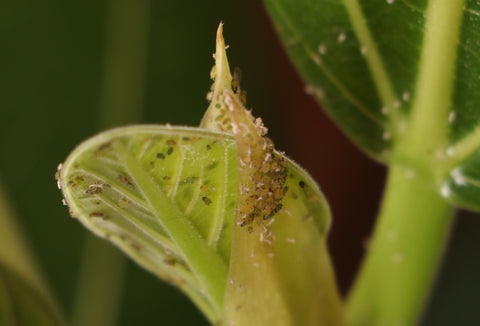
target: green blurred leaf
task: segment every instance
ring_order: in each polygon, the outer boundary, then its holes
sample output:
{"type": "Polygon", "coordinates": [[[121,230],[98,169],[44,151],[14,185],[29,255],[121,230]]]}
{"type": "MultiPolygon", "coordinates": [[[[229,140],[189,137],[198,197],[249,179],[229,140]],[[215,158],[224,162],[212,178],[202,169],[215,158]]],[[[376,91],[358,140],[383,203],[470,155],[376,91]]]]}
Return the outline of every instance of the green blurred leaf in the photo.
{"type": "Polygon", "coordinates": [[[11,326],[21,325],[25,326],[34,325],[63,325],[62,318],[43,279],[40,274],[36,265],[35,260],[22,231],[18,224],[18,217],[14,214],[2,185],[0,182],[0,325],[11,326]]]}
{"type": "Polygon", "coordinates": [[[12,269],[8,268],[3,262],[0,262],[0,325],[5,326],[50,326],[63,325],[61,318],[59,316],[58,312],[45,295],[19,274],[12,269]]]}
{"type": "Polygon", "coordinates": [[[480,4],[474,1],[417,1],[381,0],[363,1],[347,0],[338,2],[305,0],[300,1],[276,0],[264,0],[291,57],[307,83],[307,91],[312,93],[356,144],[380,161],[404,165],[412,169],[410,175],[429,174],[438,191],[453,204],[480,211],[480,182],[478,149],[480,145],[480,96],[476,90],[480,87],[480,58],[477,54],[480,50],[480,39],[478,35],[480,4]]]}

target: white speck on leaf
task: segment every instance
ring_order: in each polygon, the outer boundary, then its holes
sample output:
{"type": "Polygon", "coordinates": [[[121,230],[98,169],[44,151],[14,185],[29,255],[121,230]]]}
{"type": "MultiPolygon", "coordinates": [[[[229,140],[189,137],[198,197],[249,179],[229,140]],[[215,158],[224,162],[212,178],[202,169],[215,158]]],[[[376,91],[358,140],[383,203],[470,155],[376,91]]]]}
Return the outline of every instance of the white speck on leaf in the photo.
{"type": "Polygon", "coordinates": [[[322,61],[320,57],[316,54],[314,53],[313,52],[310,56],[313,61],[318,65],[321,65],[322,61]]]}
{"type": "Polygon", "coordinates": [[[324,55],[328,52],[327,51],[326,45],[322,44],[321,43],[318,47],[318,52],[322,55],[324,55]]]}
{"type": "Polygon", "coordinates": [[[459,168],[454,168],[456,169],[452,170],[451,175],[454,180],[455,184],[460,185],[465,185],[466,183],[466,181],[459,168]]]}
{"type": "Polygon", "coordinates": [[[343,43],[346,39],[346,34],[344,33],[340,33],[338,36],[337,40],[339,43],[343,43]]]}
{"type": "Polygon", "coordinates": [[[315,96],[319,98],[319,99],[323,99],[325,95],[324,91],[322,88],[318,88],[310,85],[307,85],[305,88],[305,90],[306,94],[315,96]]]}
{"type": "Polygon", "coordinates": [[[403,101],[407,102],[410,98],[410,93],[406,91],[402,94],[402,97],[403,101]]]}
{"type": "Polygon", "coordinates": [[[441,187],[440,192],[442,196],[446,198],[451,196],[451,190],[447,184],[443,184],[441,187]]]}
{"type": "Polygon", "coordinates": [[[446,149],[446,152],[445,152],[448,157],[450,157],[454,155],[455,153],[455,149],[452,147],[450,147],[446,149]]]}
{"type": "Polygon", "coordinates": [[[368,48],[366,46],[362,46],[360,51],[362,55],[366,55],[368,52],[368,48]]]}
{"type": "Polygon", "coordinates": [[[448,116],[448,121],[449,123],[453,123],[454,119],[455,121],[456,115],[456,111],[450,111],[449,115],[448,116]]]}

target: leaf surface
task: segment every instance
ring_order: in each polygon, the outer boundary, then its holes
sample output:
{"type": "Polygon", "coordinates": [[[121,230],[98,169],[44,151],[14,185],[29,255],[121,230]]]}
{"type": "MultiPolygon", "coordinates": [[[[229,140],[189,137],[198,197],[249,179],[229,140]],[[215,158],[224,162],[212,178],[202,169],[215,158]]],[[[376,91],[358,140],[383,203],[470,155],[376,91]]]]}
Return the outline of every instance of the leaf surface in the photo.
{"type": "Polygon", "coordinates": [[[390,164],[398,164],[411,168],[409,176],[431,174],[432,184],[450,203],[470,209],[480,210],[478,162],[477,152],[480,147],[480,97],[477,90],[480,86],[479,28],[480,4],[476,1],[435,1],[383,0],[361,1],[265,0],[276,27],[291,57],[307,84],[306,91],[315,96],[331,116],[357,145],[377,160],[390,164]]]}
{"type": "MultiPolygon", "coordinates": [[[[176,285],[193,300],[213,323],[221,319],[224,293],[227,279],[238,184],[237,148],[233,135],[195,128],[146,125],[120,128],[104,132],[84,142],[73,151],[60,169],[60,181],[63,192],[72,214],[94,233],[111,241],[139,264],[159,277],[176,285]]],[[[313,192],[310,197],[301,198],[300,202],[311,200],[314,209],[301,215],[312,214],[309,223],[319,235],[319,239],[324,239],[330,220],[326,203],[311,178],[287,158],[286,163],[292,180],[302,180],[313,192]]]]}
{"type": "Polygon", "coordinates": [[[330,217],[328,205],[314,181],[302,170],[288,162],[284,155],[275,155],[273,142],[265,136],[266,130],[260,119],[255,119],[242,105],[233,93],[226,91],[224,95],[229,111],[234,134],[237,144],[238,180],[237,203],[232,240],[232,254],[224,307],[226,323],[241,326],[254,324],[258,326],[267,326],[271,325],[286,326],[303,325],[307,326],[330,325],[343,325],[343,308],[336,288],[334,276],[326,247],[326,238],[330,217]]]}
{"type": "Polygon", "coordinates": [[[230,252],[230,236],[233,220],[233,209],[235,205],[236,173],[235,149],[233,141],[227,135],[190,128],[174,128],[155,126],[141,126],[115,129],[101,134],[81,144],[69,157],[61,170],[60,178],[65,198],[71,209],[71,213],[93,232],[112,241],[139,264],[156,275],[177,285],[185,292],[213,319],[221,305],[230,252]]]}

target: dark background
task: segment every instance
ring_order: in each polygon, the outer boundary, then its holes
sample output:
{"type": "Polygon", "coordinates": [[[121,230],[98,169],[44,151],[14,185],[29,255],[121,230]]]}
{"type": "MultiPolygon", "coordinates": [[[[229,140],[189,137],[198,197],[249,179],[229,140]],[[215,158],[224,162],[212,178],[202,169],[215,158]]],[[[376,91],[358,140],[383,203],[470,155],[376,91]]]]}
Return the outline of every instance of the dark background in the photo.
{"type": "MultiPolygon", "coordinates": [[[[313,99],[305,93],[304,87],[285,54],[259,1],[191,1],[103,0],[68,1],[60,0],[3,0],[0,6],[0,177],[47,280],[67,316],[71,313],[85,231],[76,220],[70,218],[53,177],[56,167],[79,142],[106,127],[136,122],[198,125],[207,104],[205,97],[211,83],[209,78],[217,24],[223,20],[230,64],[243,68],[242,88],[248,91],[248,104],[256,116],[262,116],[276,145],[311,173],[321,186],[332,206],[334,221],[329,242],[342,293],[346,292],[357,269],[371,230],[380,199],[385,170],[354,148],[322,112],[313,99]],[[139,109],[130,115],[122,113],[122,87],[138,87],[137,97],[132,100],[139,109]],[[111,86],[111,99],[119,95],[118,112],[99,113],[111,86]],[[118,15],[124,19],[112,30],[112,14],[116,8],[125,8],[118,15]],[[120,60],[117,71],[109,72],[111,53],[120,60]],[[138,26],[145,28],[138,39],[138,26]],[[129,63],[140,70],[132,73],[129,63]],[[136,11],[140,3],[144,11],[136,11]]],[[[480,218],[463,212],[458,219],[446,260],[424,325],[480,325],[480,253],[480,218]]],[[[190,302],[174,288],[159,281],[133,264],[128,263],[118,325],[202,325],[206,323],[190,302]]]]}

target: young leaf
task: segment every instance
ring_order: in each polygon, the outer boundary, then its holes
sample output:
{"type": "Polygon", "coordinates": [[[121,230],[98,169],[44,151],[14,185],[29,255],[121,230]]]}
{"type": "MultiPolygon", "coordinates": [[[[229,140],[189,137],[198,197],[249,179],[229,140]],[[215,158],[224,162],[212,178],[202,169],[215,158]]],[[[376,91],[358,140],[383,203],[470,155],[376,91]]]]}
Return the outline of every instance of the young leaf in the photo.
{"type": "Polygon", "coordinates": [[[313,180],[297,166],[290,164],[284,156],[274,152],[272,141],[264,136],[266,129],[258,118],[256,121],[231,92],[225,91],[225,101],[229,108],[233,131],[237,144],[238,174],[238,193],[232,242],[232,254],[225,300],[225,319],[227,325],[255,325],[260,326],[277,325],[281,326],[294,325],[316,326],[321,325],[343,325],[343,313],[325,243],[330,217],[327,203],[313,180]]]}
{"type": "Polygon", "coordinates": [[[160,277],[177,285],[202,309],[211,320],[215,320],[221,310],[230,252],[230,241],[235,203],[236,175],[235,144],[227,134],[190,128],[155,126],[133,126],[104,132],[83,143],[69,156],[60,172],[61,187],[72,214],[96,234],[109,239],[142,266],[160,277]]]}
{"type": "Polygon", "coordinates": [[[258,118],[255,122],[242,105],[245,96],[240,90],[236,74],[231,78],[220,24],[217,34],[217,63],[213,70],[212,102],[202,122],[207,129],[149,125],[118,128],[99,134],[79,145],[58,169],[59,184],[72,214],[94,233],[111,241],[144,268],[181,288],[198,306],[213,324],[223,320],[249,326],[248,320],[267,311],[266,317],[260,317],[258,325],[297,325],[339,325],[342,319],[339,299],[325,244],[326,233],[330,219],[328,205],[312,179],[291,161],[274,150],[271,141],[262,137],[266,129],[258,118]],[[223,299],[228,276],[239,281],[245,292],[229,287],[225,304],[223,299]],[[253,266],[262,268],[252,270],[251,252],[246,248],[263,248],[258,251],[253,266]],[[250,150],[255,157],[254,166],[243,169],[249,162],[250,150]],[[245,309],[241,311],[236,307],[239,301],[245,309]],[[244,304],[246,299],[259,305],[244,304]],[[239,130],[246,131],[246,135],[238,134],[239,130]]]}
{"type": "MultiPolygon", "coordinates": [[[[237,186],[237,170],[236,145],[232,136],[228,134],[185,127],[143,126],[132,126],[107,131],[84,142],[72,152],[60,169],[60,181],[63,192],[72,214],[94,233],[111,241],[144,268],[179,287],[204,311],[211,321],[219,320],[227,277],[237,186]]],[[[293,219],[285,209],[277,219],[285,219],[286,228],[294,227],[296,219],[303,220],[303,228],[317,235],[318,244],[310,248],[312,257],[326,255],[324,241],[329,219],[328,209],[322,195],[311,179],[303,171],[290,161],[285,159],[287,169],[292,189],[287,194],[290,207],[302,202],[310,203],[308,209],[301,205],[297,208],[287,208],[297,215],[293,219]]],[[[334,286],[333,279],[329,279],[330,284],[326,285],[329,289],[334,286]]],[[[285,251],[285,256],[292,260],[291,252],[285,251]]],[[[321,270],[331,271],[328,263],[321,270]]],[[[288,231],[283,240],[287,241],[288,231]]],[[[298,279],[310,280],[303,276],[298,279]]],[[[296,248],[306,248],[297,244],[296,248]]],[[[295,231],[290,236],[297,236],[295,231]]]]}
{"type": "Polygon", "coordinates": [[[240,87],[240,82],[239,69],[235,70],[233,78],[232,77],[226,53],[226,48],[223,36],[223,23],[220,24],[217,30],[216,41],[216,51],[214,55],[215,61],[215,65],[211,71],[211,77],[214,81],[211,87],[211,91],[207,94],[210,104],[201,121],[200,128],[231,133],[232,133],[232,127],[231,122],[224,99],[224,90],[231,90],[239,100],[243,103],[246,101],[246,96],[240,87]]]}

